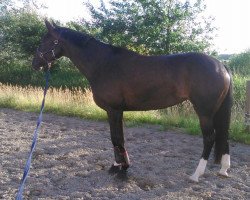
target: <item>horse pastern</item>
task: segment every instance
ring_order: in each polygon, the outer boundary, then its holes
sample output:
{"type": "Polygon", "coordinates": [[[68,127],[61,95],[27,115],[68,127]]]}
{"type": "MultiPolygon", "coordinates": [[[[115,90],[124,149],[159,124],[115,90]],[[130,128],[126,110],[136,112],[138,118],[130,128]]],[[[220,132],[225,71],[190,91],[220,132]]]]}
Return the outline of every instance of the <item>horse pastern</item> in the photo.
{"type": "Polygon", "coordinates": [[[129,167],[129,165],[127,164],[123,165],[121,167],[122,172],[123,171],[127,171],[127,170],[129,167]]]}
{"type": "Polygon", "coordinates": [[[113,166],[118,167],[118,166],[122,166],[122,164],[121,163],[117,163],[116,160],[113,165],[113,166]]]}
{"type": "Polygon", "coordinates": [[[127,172],[127,170],[129,167],[129,165],[125,163],[118,163],[114,162],[114,165],[113,163],[109,170],[109,174],[114,174],[122,172],[127,172]]]}
{"type": "Polygon", "coordinates": [[[115,166],[113,163],[112,165],[109,169],[109,171],[108,169],[109,174],[114,174],[118,173],[121,169],[121,165],[119,166],[115,166]]]}

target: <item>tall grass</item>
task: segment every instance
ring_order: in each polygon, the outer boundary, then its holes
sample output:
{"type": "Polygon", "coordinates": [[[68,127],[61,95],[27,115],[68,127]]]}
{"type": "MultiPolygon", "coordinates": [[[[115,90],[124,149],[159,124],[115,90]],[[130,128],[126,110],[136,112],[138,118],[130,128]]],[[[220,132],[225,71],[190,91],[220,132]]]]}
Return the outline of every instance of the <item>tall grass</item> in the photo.
{"type": "Polygon", "coordinates": [[[228,65],[229,63],[230,68],[233,73],[233,74],[237,74],[245,76],[250,76],[250,49],[247,50],[239,54],[237,54],[233,56],[230,59],[228,65]]]}
{"type": "MultiPolygon", "coordinates": [[[[84,91],[80,88],[74,89],[50,88],[47,95],[46,100],[45,112],[53,113],[68,116],[73,116],[87,119],[102,120],[107,118],[106,114],[103,110],[96,106],[93,100],[91,91],[88,89],[84,91]]],[[[126,112],[124,116],[125,118],[125,122],[129,125],[139,124],[144,123],[157,124],[164,128],[170,129],[171,128],[181,128],[191,134],[200,134],[200,130],[198,121],[191,104],[188,102],[184,102],[183,104],[162,110],[149,111],[145,112],[126,112]]],[[[35,112],[39,111],[42,99],[43,89],[40,87],[25,86],[25,87],[16,86],[0,84],[0,107],[4,107],[35,112]]],[[[244,131],[243,116],[239,109],[234,107],[232,121],[230,138],[234,140],[250,144],[250,134],[248,134],[244,131]]]]}

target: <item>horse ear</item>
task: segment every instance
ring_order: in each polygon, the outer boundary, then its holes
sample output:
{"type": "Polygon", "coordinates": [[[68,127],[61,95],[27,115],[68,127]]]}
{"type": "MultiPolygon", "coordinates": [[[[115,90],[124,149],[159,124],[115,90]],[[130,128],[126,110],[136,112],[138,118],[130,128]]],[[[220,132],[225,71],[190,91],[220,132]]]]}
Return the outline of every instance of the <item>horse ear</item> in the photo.
{"type": "Polygon", "coordinates": [[[58,26],[52,19],[52,25],[55,27],[53,28],[58,28],[58,26]]]}
{"type": "MultiPolygon", "coordinates": [[[[58,37],[58,33],[55,31],[55,27],[46,19],[45,22],[45,24],[49,33],[54,37],[57,38],[58,37]]],[[[54,25],[54,22],[53,23],[54,25]]]]}
{"type": "Polygon", "coordinates": [[[45,20],[45,24],[47,28],[47,29],[49,32],[53,31],[54,28],[50,22],[46,19],[45,20]]]}

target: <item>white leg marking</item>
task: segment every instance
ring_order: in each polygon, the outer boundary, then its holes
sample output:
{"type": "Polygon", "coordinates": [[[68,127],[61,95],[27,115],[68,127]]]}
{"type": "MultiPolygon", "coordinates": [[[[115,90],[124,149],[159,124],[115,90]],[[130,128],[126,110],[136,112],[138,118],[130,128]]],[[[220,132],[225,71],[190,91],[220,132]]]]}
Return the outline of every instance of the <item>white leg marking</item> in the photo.
{"type": "Polygon", "coordinates": [[[227,171],[230,167],[230,155],[226,154],[222,156],[221,163],[221,168],[219,172],[220,175],[228,177],[228,175],[227,171]]]}
{"type": "Polygon", "coordinates": [[[121,164],[120,164],[115,161],[114,160],[114,164],[112,165],[117,166],[121,166],[121,164]]]}
{"type": "Polygon", "coordinates": [[[190,175],[190,179],[195,182],[198,182],[198,178],[202,175],[204,174],[207,163],[207,160],[204,160],[203,158],[201,159],[200,159],[199,163],[195,172],[191,177],[190,175]]]}

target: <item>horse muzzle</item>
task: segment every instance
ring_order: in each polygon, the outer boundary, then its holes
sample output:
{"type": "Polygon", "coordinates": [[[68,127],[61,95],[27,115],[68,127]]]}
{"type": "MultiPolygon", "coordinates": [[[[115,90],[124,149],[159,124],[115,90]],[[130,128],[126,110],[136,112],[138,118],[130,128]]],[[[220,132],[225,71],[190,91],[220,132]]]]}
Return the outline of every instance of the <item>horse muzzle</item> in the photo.
{"type": "Polygon", "coordinates": [[[46,71],[51,67],[51,63],[47,63],[42,61],[38,61],[34,58],[32,62],[32,68],[37,71],[41,71],[42,70],[46,71]]]}

